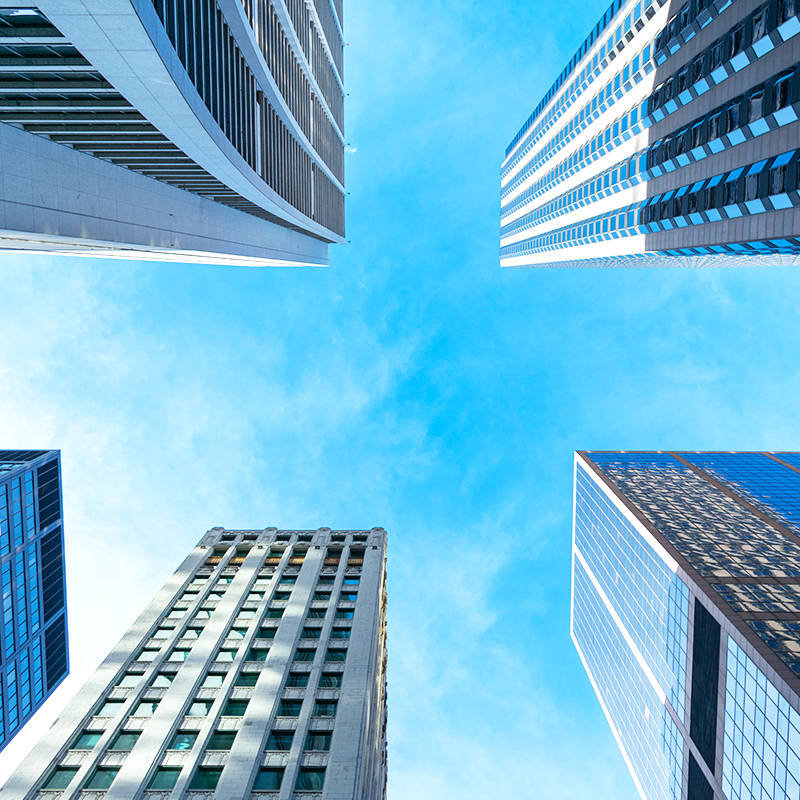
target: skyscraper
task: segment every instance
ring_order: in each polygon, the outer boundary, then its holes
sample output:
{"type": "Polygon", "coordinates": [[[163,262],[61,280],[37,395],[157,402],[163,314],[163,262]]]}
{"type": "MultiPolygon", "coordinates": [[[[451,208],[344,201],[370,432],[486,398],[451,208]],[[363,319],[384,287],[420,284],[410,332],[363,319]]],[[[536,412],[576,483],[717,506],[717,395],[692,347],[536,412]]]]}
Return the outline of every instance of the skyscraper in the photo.
{"type": "Polygon", "coordinates": [[[0,8],[0,150],[4,179],[0,187],[0,247],[159,260],[224,262],[248,265],[326,265],[330,243],[344,241],[343,33],[342,0],[40,0],[33,6],[0,8]]]}
{"type": "Polygon", "coordinates": [[[749,800],[753,798],[800,798],[800,453],[580,453],[575,458],[572,637],[641,796],[647,800],[749,800]]]}
{"type": "Polygon", "coordinates": [[[1,751],[69,673],[69,669],[61,499],[60,451],[25,451],[3,450],[0,454],[0,582],[2,610],[2,641],[0,648],[0,749],[1,751]]]}
{"type": "Polygon", "coordinates": [[[376,800],[385,796],[386,758],[385,532],[378,527],[368,531],[276,531],[236,531],[213,528],[203,538],[4,787],[2,799],[93,797],[92,791],[103,791],[105,800],[178,798],[376,800]]]}
{"type": "Polygon", "coordinates": [[[798,193],[798,143],[800,139],[800,25],[797,0],[772,0],[755,4],[746,0],[615,0],[507,148],[501,176],[501,265],[513,267],[554,266],[694,266],[736,264],[800,263],[800,197],[798,193]]]}

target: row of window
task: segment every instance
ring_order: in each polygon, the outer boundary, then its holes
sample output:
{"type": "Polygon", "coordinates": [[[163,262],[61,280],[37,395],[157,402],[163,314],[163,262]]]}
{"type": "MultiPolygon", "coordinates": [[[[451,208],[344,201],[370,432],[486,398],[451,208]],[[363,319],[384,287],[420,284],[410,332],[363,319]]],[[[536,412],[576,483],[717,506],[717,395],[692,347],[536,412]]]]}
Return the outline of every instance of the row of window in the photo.
{"type": "Polygon", "coordinates": [[[797,150],[780,155],[649,199],[608,213],[583,220],[575,224],[502,248],[501,252],[504,256],[559,248],[628,235],[699,224],[790,207],[799,203],[797,195],[797,150]]]}
{"type": "MultiPolygon", "coordinates": [[[[191,791],[216,789],[223,772],[223,767],[206,767],[200,766],[194,774],[187,788],[191,791]]],[[[324,788],[325,768],[314,767],[312,768],[300,767],[295,787],[295,791],[320,791],[324,788]]],[[[159,766],[155,771],[147,787],[148,790],[174,790],[183,767],[159,766]]],[[[93,772],[82,788],[88,791],[103,791],[110,788],[120,769],[118,766],[99,766],[93,772]]],[[[251,791],[279,791],[286,768],[266,768],[262,767],[257,774],[251,791]]],[[[46,790],[65,790],[79,771],[79,767],[67,766],[58,766],[50,775],[42,788],[46,790]]]]}
{"type": "Polygon", "coordinates": [[[28,472],[21,476],[15,477],[7,483],[0,486],[0,556],[7,555],[14,548],[22,546],[26,539],[30,539],[36,536],[34,479],[33,472],[28,472]]]}
{"type": "Polygon", "coordinates": [[[644,151],[640,151],[624,161],[501,229],[501,236],[506,237],[517,231],[533,227],[538,223],[553,218],[557,212],[561,214],[640,182],[632,179],[636,175],[638,162],[646,180],[648,176],[644,170],[661,174],[659,168],[665,164],[680,167],[724,148],[722,137],[727,135],[729,144],[735,145],[749,137],[760,135],[770,130],[770,118],[777,124],[786,124],[798,118],[791,105],[800,101],[800,63],[774,77],[771,81],[754,87],[748,95],[742,95],[713,110],[701,118],[694,120],[675,133],[660,139],[644,151]]]}
{"type": "MultiPolygon", "coordinates": [[[[651,44],[648,43],[614,76],[573,116],[569,123],[565,124],[530,161],[514,180],[505,187],[501,193],[501,200],[510,195],[518,187],[544,162],[548,160],[564,147],[593,121],[616,103],[620,99],[654,67],[651,57],[651,44]]],[[[639,112],[642,119],[648,114],[646,101],[639,112]]],[[[587,154],[594,151],[584,148],[580,151],[587,154]]],[[[578,160],[583,161],[584,156],[578,160]]]]}
{"type": "Polygon", "coordinates": [[[696,33],[710,22],[713,17],[713,12],[724,10],[730,4],[730,0],[725,0],[719,3],[719,10],[715,6],[712,0],[690,0],[681,7],[664,27],[655,42],[655,53],[664,60],[672,53],[677,51],[681,43],[677,40],[680,35],[682,43],[687,43],[696,33]],[[669,52],[664,53],[668,48],[669,52]]]}
{"type": "MultiPolygon", "coordinates": [[[[768,34],[797,15],[796,0],[771,0],[759,8],[744,21],[738,24],[716,40],[689,63],[653,90],[650,99],[650,108],[654,111],[665,107],[673,100],[705,79],[710,77],[716,84],[728,77],[729,71],[722,68],[730,62],[731,69],[737,71],[773,47],[768,34]],[[751,46],[754,50],[752,59],[745,53],[751,46]]],[[[787,39],[800,30],[799,25],[794,31],[785,31],[787,39]]],[[[701,87],[703,92],[708,88],[707,83],[701,87]]]]}
{"type": "MultiPolygon", "coordinates": [[[[633,29],[639,31],[654,14],[657,6],[664,3],[645,0],[636,4],[632,12],[600,48],[592,61],[588,62],[548,115],[535,129],[530,129],[533,123],[576,66],[622,6],[621,0],[616,0],[604,16],[531,115],[506,150],[506,158],[515,149],[522,138],[534,138],[545,124],[555,121],[587,85],[594,76],[607,66],[607,59],[613,59],[616,55],[633,37],[633,29]]],[[[503,175],[507,174],[532,145],[532,141],[519,151],[515,159],[504,168],[503,175]]]]}

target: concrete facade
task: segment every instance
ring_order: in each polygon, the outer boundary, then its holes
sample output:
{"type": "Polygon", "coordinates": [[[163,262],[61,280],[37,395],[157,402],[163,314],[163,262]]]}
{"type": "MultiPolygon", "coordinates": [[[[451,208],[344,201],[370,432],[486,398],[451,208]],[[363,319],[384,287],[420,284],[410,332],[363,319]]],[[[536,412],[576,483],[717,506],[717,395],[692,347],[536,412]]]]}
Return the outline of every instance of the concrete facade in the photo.
{"type": "Polygon", "coordinates": [[[329,243],[344,242],[343,101],[341,7],[330,1],[256,0],[247,7],[224,0],[190,0],[186,8],[172,0],[42,0],[35,9],[0,9],[0,43],[5,57],[0,72],[0,150],[4,173],[11,167],[13,178],[1,194],[0,247],[55,250],[79,254],[103,254],[261,265],[327,265],[329,243]],[[26,160],[13,170],[19,153],[35,153],[31,171],[26,160]],[[53,174],[60,191],[41,190],[53,174]],[[52,172],[39,171],[46,161],[52,172]]]}
{"type": "Polygon", "coordinates": [[[386,754],[385,532],[378,527],[369,531],[276,531],[232,531],[216,528],[209,531],[1,791],[1,798],[64,800],[68,798],[234,800],[249,797],[271,800],[378,800],[385,796],[386,754]]]}

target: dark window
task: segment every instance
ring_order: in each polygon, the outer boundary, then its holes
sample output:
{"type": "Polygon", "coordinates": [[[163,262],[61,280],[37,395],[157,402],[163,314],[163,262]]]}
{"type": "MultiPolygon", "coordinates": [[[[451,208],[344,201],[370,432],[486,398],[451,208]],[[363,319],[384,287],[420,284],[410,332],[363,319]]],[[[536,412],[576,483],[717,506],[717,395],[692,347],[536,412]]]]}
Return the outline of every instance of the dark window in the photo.
{"type": "Polygon", "coordinates": [[[49,620],[64,607],[64,569],[62,531],[60,526],[42,538],[41,543],[42,573],[42,600],[45,622],[49,620]]]}
{"type": "Polygon", "coordinates": [[[258,673],[241,673],[236,680],[235,685],[239,687],[253,687],[256,685],[258,678],[258,673]]]}
{"type": "Polygon", "coordinates": [[[710,71],[713,71],[722,65],[723,58],[724,42],[719,42],[711,48],[710,55],[710,71]]]}
{"type": "Polygon", "coordinates": [[[764,91],[764,87],[763,85],[756,88],[751,92],[749,102],[750,109],[749,120],[751,122],[755,121],[763,117],[764,91]]]}
{"type": "Polygon", "coordinates": [[[357,602],[357,593],[352,593],[342,592],[340,595],[340,600],[344,602],[357,602]]]}
{"type": "Polygon", "coordinates": [[[309,679],[309,674],[307,673],[290,672],[286,686],[292,688],[303,688],[307,687],[309,679]]]}
{"type": "Polygon", "coordinates": [[[86,783],[83,789],[92,790],[102,790],[110,788],[120,768],[121,767],[98,767],[86,783]]]}
{"type": "Polygon", "coordinates": [[[59,471],[57,458],[37,468],[39,512],[39,519],[40,531],[61,518],[60,496],[58,476],[59,471]]]}
{"type": "Polygon", "coordinates": [[[314,601],[329,601],[331,596],[329,592],[315,592],[313,598],[314,601]]]}
{"type": "Polygon", "coordinates": [[[738,128],[740,123],[740,101],[737,99],[728,106],[726,110],[726,134],[738,128]]]}
{"type": "Polygon", "coordinates": [[[147,787],[150,790],[170,790],[174,788],[176,784],[181,771],[181,767],[158,767],[147,787]]]}
{"type": "Polygon", "coordinates": [[[84,731],[76,740],[70,749],[87,750],[91,750],[99,741],[103,734],[103,731],[84,731]]]}
{"type": "Polygon", "coordinates": [[[258,638],[267,639],[274,639],[277,629],[274,627],[261,627],[258,632],[258,638]]]}
{"type": "Polygon", "coordinates": [[[280,608],[281,609],[268,609],[265,614],[265,619],[278,619],[282,618],[284,609],[280,608]]]}
{"type": "Polygon", "coordinates": [[[786,182],[787,165],[786,164],[771,168],[770,173],[770,183],[769,187],[771,195],[777,195],[785,192],[786,182]]]}
{"type": "Polygon", "coordinates": [[[215,731],[210,738],[207,748],[208,750],[227,751],[231,749],[237,732],[219,731],[215,731]]]}
{"type": "Polygon", "coordinates": [[[337,701],[321,700],[315,701],[313,716],[318,717],[335,717],[337,710],[337,701]]]}
{"type": "Polygon", "coordinates": [[[338,609],[335,613],[335,619],[354,619],[354,610],[349,610],[338,609]]]}
{"type": "Polygon", "coordinates": [[[308,614],[307,619],[321,619],[325,617],[327,612],[326,609],[311,609],[308,614]]]}
{"type": "Polygon", "coordinates": [[[708,118],[708,141],[716,140],[720,134],[720,122],[721,112],[713,114],[708,118]]]}
{"type": "Polygon", "coordinates": [[[323,673],[320,680],[319,687],[322,688],[340,688],[342,685],[342,673],[323,673]]]}
{"type": "Polygon", "coordinates": [[[66,619],[63,613],[49,625],[45,632],[44,638],[45,646],[45,663],[47,686],[48,692],[68,673],[67,652],[66,619]]]}
{"type": "Polygon", "coordinates": [[[714,793],[701,768],[691,753],[689,756],[688,788],[687,800],[714,800],[714,793]]]}
{"type": "Polygon", "coordinates": [[[255,780],[253,787],[253,791],[276,791],[280,790],[284,772],[284,768],[260,768],[255,780]]]}
{"type": "Polygon", "coordinates": [[[351,628],[334,628],[331,632],[331,639],[349,639],[351,634],[351,628]]]}
{"type": "Polygon", "coordinates": [[[703,144],[703,137],[705,122],[705,120],[701,120],[692,127],[691,132],[691,147],[695,148],[703,144]]]}
{"type": "Polygon", "coordinates": [[[244,716],[246,710],[249,702],[248,700],[229,700],[223,712],[223,716],[240,717],[244,716]]]}
{"type": "Polygon", "coordinates": [[[294,731],[279,731],[273,730],[269,735],[265,749],[268,751],[287,751],[291,749],[294,733],[294,731]]]}
{"type": "Polygon", "coordinates": [[[789,72],[779,76],[775,84],[774,91],[774,107],[776,111],[786,107],[792,103],[792,85],[793,73],[789,72]]]}
{"type": "Polygon", "coordinates": [[[188,787],[189,790],[215,790],[222,772],[222,767],[201,767],[194,775],[188,787]]]}
{"type": "Polygon", "coordinates": [[[249,662],[265,662],[269,653],[269,649],[265,647],[264,648],[252,647],[249,652],[246,660],[249,662]]]}
{"type": "Polygon", "coordinates": [[[321,629],[319,628],[315,628],[303,627],[301,638],[306,639],[320,639],[321,629]]]}
{"type": "Polygon", "coordinates": [[[738,180],[736,179],[726,181],[723,185],[723,205],[725,206],[732,205],[737,203],[737,190],[738,180]]]}
{"type": "Polygon", "coordinates": [[[763,37],[766,32],[766,21],[767,9],[761,9],[752,17],[752,39],[751,43],[754,43],[763,37]]]}
{"type": "Polygon", "coordinates": [[[797,15],[797,8],[796,4],[797,0],[779,0],[778,7],[778,25],[782,24],[797,15]]]}
{"type": "Polygon", "coordinates": [[[53,790],[66,789],[72,779],[77,774],[79,767],[56,767],[42,787],[42,789],[49,790],[53,790]]]}
{"type": "Polygon", "coordinates": [[[279,705],[278,716],[289,717],[298,717],[300,713],[302,702],[301,700],[282,700],[279,705]]]}
{"type": "Polygon", "coordinates": [[[119,733],[110,747],[109,750],[118,751],[128,751],[132,750],[139,738],[141,732],[132,731],[128,732],[124,731],[119,733]]]}
{"type": "Polygon", "coordinates": [[[295,651],[294,661],[301,662],[312,662],[314,659],[316,651],[313,649],[308,649],[300,648],[295,651]]]}
{"type": "Polygon", "coordinates": [[[281,601],[288,600],[292,592],[284,591],[276,591],[274,595],[273,599],[277,601],[281,601]]]}
{"type": "Polygon", "coordinates": [[[745,25],[741,25],[733,30],[730,36],[731,58],[733,58],[743,50],[745,45],[745,25]]]}
{"type": "Polygon", "coordinates": [[[695,600],[691,698],[690,707],[690,735],[710,769],[714,771],[716,740],[720,642],[720,625],[711,615],[700,602],[695,600]]]}
{"type": "Polygon", "coordinates": [[[332,734],[320,732],[308,732],[305,749],[312,751],[329,751],[330,749],[332,734]]]}
{"type": "Polygon", "coordinates": [[[301,791],[322,791],[324,786],[325,769],[301,768],[296,783],[296,790],[301,791]]]}

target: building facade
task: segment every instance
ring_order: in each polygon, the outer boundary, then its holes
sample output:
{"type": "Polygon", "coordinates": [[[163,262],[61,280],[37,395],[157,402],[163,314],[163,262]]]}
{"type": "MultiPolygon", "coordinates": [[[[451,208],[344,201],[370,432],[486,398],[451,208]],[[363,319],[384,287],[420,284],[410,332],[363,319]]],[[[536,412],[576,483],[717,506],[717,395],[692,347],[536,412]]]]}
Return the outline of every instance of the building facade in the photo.
{"type": "Polygon", "coordinates": [[[2,612],[2,641],[0,645],[0,749],[1,751],[67,676],[69,669],[62,516],[60,462],[60,451],[20,451],[0,450],[0,577],[2,612]]]}
{"type": "Polygon", "coordinates": [[[649,800],[749,800],[753,798],[800,799],[800,453],[633,453],[583,452],[576,454],[571,635],[642,799],[649,800]]]}
{"type": "Polygon", "coordinates": [[[501,265],[512,267],[557,266],[683,266],[800,263],[800,197],[798,193],[798,144],[800,140],[800,25],[798,0],[615,0],[508,147],[501,171],[501,265]]]}
{"type": "Polygon", "coordinates": [[[236,531],[214,528],[208,532],[4,787],[2,800],[84,798],[170,800],[259,798],[265,800],[379,800],[385,796],[386,754],[385,532],[378,527],[368,531],[277,531],[236,531]]]}
{"type": "Polygon", "coordinates": [[[0,8],[0,152],[4,179],[0,187],[0,248],[76,254],[251,265],[324,265],[329,263],[329,244],[344,241],[343,0],[40,0],[33,6],[0,8]]]}

